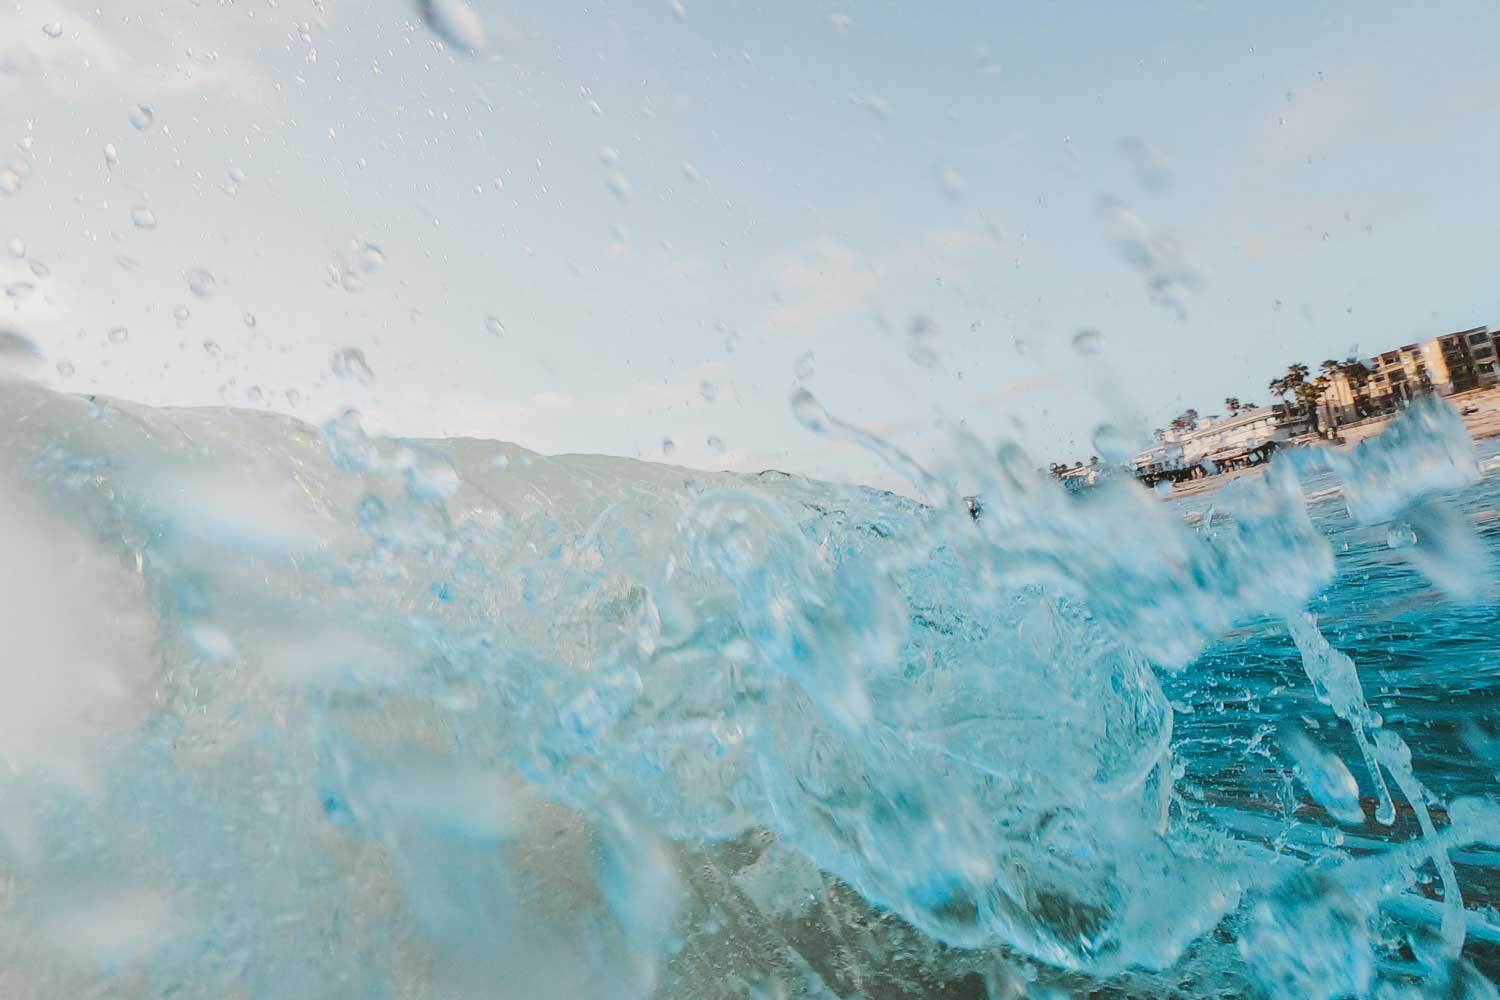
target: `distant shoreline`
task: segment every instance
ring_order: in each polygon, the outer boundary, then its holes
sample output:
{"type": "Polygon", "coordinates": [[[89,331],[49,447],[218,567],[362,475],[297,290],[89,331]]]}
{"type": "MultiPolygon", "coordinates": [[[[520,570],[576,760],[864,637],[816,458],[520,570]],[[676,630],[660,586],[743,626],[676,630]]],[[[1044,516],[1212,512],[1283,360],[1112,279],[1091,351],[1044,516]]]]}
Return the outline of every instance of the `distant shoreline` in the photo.
{"type": "MultiPolygon", "coordinates": [[[[1500,436],[1500,385],[1449,396],[1445,399],[1461,412],[1462,419],[1472,438],[1477,441],[1500,436]],[[1463,408],[1477,407],[1474,413],[1462,414],[1463,408]]],[[[1304,435],[1287,442],[1287,446],[1327,446],[1344,449],[1381,433],[1396,415],[1391,414],[1357,424],[1339,428],[1340,439],[1333,442],[1311,435],[1304,435]]],[[[1164,499],[1177,499],[1210,492],[1237,478],[1258,474],[1265,466],[1253,466],[1175,484],[1164,499]]]]}

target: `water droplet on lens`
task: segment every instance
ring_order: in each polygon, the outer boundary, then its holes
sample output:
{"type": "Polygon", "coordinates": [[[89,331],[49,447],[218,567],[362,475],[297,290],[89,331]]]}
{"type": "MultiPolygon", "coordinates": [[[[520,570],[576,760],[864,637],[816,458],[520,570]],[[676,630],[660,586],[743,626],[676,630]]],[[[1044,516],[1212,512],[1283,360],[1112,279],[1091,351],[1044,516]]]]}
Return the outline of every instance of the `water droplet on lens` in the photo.
{"type": "Polygon", "coordinates": [[[930,317],[916,316],[910,321],[906,342],[906,352],[910,360],[924,368],[936,368],[939,362],[939,331],[937,325],[930,317]]]}
{"type": "Polygon", "coordinates": [[[352,293],[361,291],[366,283],[362,274],[351,268],[340,271],[338,278],[340,286],[346,291],[352,293]]]}
{"type": "Polygon", "coordinates": [[[632,188],[627,178],[619,170],[610,170],[606,176],[606,184],[610,191],[622,202],[628,202],[632,194],[632,188]]]}
{"type": "Polygon", "coordinates": [[[504,335],[505,329],[503,324],[498,317],[492,315],[487,317],[485,324],[486,329],[492,336],[500,337],[504,335]]]}
{"type": "Polygon", "coordinates": [[[107,143],[103,149],[104,156],[107,167],[112,169],[118,165],[118,152],[113,143],[107,143]]]}
{"type": "Polygon", "coordinates": [[[40,352],[33,341],[23,335],[0,327],[0,358],[10,357],[26,360],[33,360],[40,357],[40,352]]]}
{"type": "Polygon", "coordinates": [[[620,161],[620,154],[617,148],[609,146],[605,146],[600,148],[598,156],[601,162],[606,166],[614,166],[620,161]]]}
{"type": "Polygon", "coordinates": [[[243,315],[243,321],[246,327],[254,329],[258,322],[256,317],[253,313],[247,312],[243,315]]]}
{"type": "Polygon", "coordinates": [[[45,23],[42,27],[43,33],[48,37],[56,39],[62,35],[63,31],[63,27],[60,22],[54,21],[45,23]]]}
{"type": "Polygon", "coordinates": [[[711,434],[706,438],[706,443],[709,448],[716,453],[723,453],[725,449],[725,445],[721,437],[711,434]]]}
{"type": "Polygon", "coordinates": [[[185,306],[179,305],[173,309],[173,317],[180,325],[188,320],[190,315],[190,310],[185,306]]]}
{"type": "Polygon", "coordinates": [[[465,0],[417,0],[417,6],[423,20],[435,34],[462,51],[473,53],[483,50],[486,44],[486,34],[483,22],[471,5],[465,0]]]}
{"type": "Polygon", "coordinates": [[[701,174],[694,164],[688,161],[683,161],[680,166],[681,173],[688,181],[696,183],[701,180],[701,174]]]}
{"type": "Polygon", "coordinates": [[[144,205],[137,205],[132,209],[131,219],[136,228],[146,231],[154,230],[157,225],[157,220],[152,210],[144,205]]]}
{"type": "Polygon", "coordinates": [[[202,268],[197,268],[187,272],[186,278],[190,291],[200,298],[207,298],[213,295],[217,287],[217,280],[212,273],[202,268]]]}
{"type": "Polygon", "coordinates": [[[111,343],[118,344],[126,342],[129,337],[129,333],[127,329],[123,327],[115,327],[108,332],[108,339],[111,343]]]}
{"type": "Polygon", "coordinates": [[[717,387],[711,382],[705,380],[700,383],[700,393],[704,400],[712,402],[716,399],[717,393],[717,387]]]}
{"type": "Polygon", "coordinates": [[[675,442],[669,437],[662,439],[661,449],[664,456],[670,456],[675,450],[675,442]]]}
{"type": "Polygon", "coordinates": [[[0,193],[9,196],[14,196],[20,192],[22,185],[22,175],[10,165],[0,169],[0,193]]]}
{"type": "Polygon", "coordinates": [[[138,130],[143,131],[149,130],[154,124],[155,117],[153,111],[147,105],[135,105],[129,115],[130,124],[138,130]]]}
{"type": "Polygon", "coordinates": [[[211,340],[203,341],[203,348],[206,354],[213,358],[219,358],[222,354],[222,349],[219,344],[211,340]]]}
{"type": "Polygon", "coordinates": [[[73,376],[76,371],[75,366],[70,362],[66,360],[62,360],[57,363],[56,368],[57,373],[65,378],[73,376]]]}
{"type": "Polygon", "coordinates": [[[50,273],[50,269],[44,262],[37,260],[30,261],[29,269],[34,276],[39,277],[47,277],[50,273]]]}
{"type": "Polygon", "coordinates": [[[361,349],[354,347],[346,347],[334,353],[331,359],[331,369],[339,378],[352,379],[365,385],[374,379],[374,375],[361,349]]]}
{"type": "Polygon", "coordinates": [[[374,273],[385,263],[385,257],[382,250],[376,245],[369,243],[365,243],[361,250],[359,259],[361,268],[367,273],[374,273]]]}
{"type": "Polygon", "coordinates": [[[231,167],[228,172],[228,176],[231,182],[236,185],[242,185],[245,181],[246,177],[243,171],[236,167],[231,167]]]}
{"type": "Polygon", "coordinates": [[[26,255],[26,245],[22,239],[18,237],[11,237],[7,244],[8,252],[14,257],[23,259],[26,255]]]}
{"type": "Polygon", "coordinates": [[[286,391],[285,396],[288,404],[294,407],[299,406],[301,399],[301,393],[295,388],[291,388],[286,391]]]}
{"type": "Polygon", "coordinates": [[[1115,464],[1127,463],[1138,451],[1136,439],[1123,429],[1113,424],[1101,424],[1094,429],[1092,440],[1094,451],[1102,460],[1115,464]]]}
{"type": "Polygon", "coordinates": [[[1072,340],[1072,345],[1074,352],[1082,356],[1097,356],[1103,352],[1103,337],[1099,331],[1091,329],[1084,329],[1076,333],[1072,340]]]}
{"type": "Polygon", "coordinates": [[[802,380],[811,379],[815,373],[815,360],[813,351],[807,351],[798,357],[794,364],[794,373],[797,378],[802,380]]]}
{"type": "Polygon", "coordinates": [[[810,391],[800,386],[790,394],[789,400],[794,417],[805,427],[812,431],[821,433],[827,427],[827,413],[810,391]]]}

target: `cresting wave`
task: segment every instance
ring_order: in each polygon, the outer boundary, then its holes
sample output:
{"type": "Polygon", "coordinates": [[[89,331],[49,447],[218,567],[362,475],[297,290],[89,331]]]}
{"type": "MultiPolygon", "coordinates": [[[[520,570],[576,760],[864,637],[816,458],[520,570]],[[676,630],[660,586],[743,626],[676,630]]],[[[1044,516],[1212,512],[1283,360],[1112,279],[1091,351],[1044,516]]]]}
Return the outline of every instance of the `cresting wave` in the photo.
{"type": "Polygon", "coordinates": [[[1355,664],[1320,628],[1319,611],[1341,558],[1311,514],[1299,472],[1326,465],[1354,522],[1390,531],[1391,545],[1452,602],[1488,594],[1490,559],[1472,523],[1445,498],[1481,478],[1472,441],[1445,403],[1418,402],[1388,432],[1347,454],[1312,455],[1229,485],[1193,523],[1122,475],[1079,498],[1065,494],[1018,446],[954,438],[958,471],[984,495],[984,516],[972,520],[944,477],[829,415],[804,391],[791,404],[806,427],[875,450],[935,504],[775,474],[742,477],[582,455],[548,458],[495,442],[372,440],[351,413],[319,430],[263,413],[161,410],[0,385],[0,490],[7,557],[0,571],[9,646],[0,752],[0,992],[7,996],[483,997],[912,996],[968,983],[996,998],[1078,989],[1299,997],[1496,996],[1463,955],[1470,934],[1500,939],[1495,912],[1466,906],[1453,858],[1482,873],[1500,861],[1500,807],[1489,790],[1443,800],[1425,789],[1407,743],[1367,700],[1355,664]],[[1275,719],[1300,793],[1269,829],[1208,819],[1194,770],[1239,740],[1184,738],[1169,687],[1191,677],[1205,648],[1247,621],[1270,621],[1294,644],[1311,697],[1301,719],[1275,719]]]}

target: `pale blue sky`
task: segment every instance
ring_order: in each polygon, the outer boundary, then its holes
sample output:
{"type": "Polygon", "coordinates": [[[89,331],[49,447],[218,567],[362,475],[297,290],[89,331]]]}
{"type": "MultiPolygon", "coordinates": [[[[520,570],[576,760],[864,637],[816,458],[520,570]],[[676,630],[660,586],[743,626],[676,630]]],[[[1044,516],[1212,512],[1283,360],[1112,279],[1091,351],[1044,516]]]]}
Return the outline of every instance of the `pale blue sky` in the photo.
{"type": "Polygon", "coordinates": [[[0,301],[0,324],[28,333],[47,355],[31,372],[60,386],[158,402],[259,404],[318,420],[348,404],[394,432],[494,436],[540,449],[636,455],[706,467],[782,469],[894,485],[868,458],[810,436],[785,405],[798,371],[833,413],[886,434],[928,462],[942,464],[941,420],[961,418],[987,438],[1020,431],[1039,459],[1087,456],[1092,425],[1122,407],[1149,427],[1189,404],[1209,413],[1226,394],[1257,398],[1284,363],[1376,349],[1500,318],[1490,242],[1500,211],[1500,96],[1487,47],[1500,33],[1500,9],[1491,3],[1363,4],[863,4],[628,3],[520,4],[472,0],[490,43],[473,59],[441,47],[410,0],[73,3],[69,0],[9,0],[0,14],[0,170],[16,169],[20,190],[0,199],[0,241],[24,240],[25,260],[0,247],[0,282],[22,289],[0,301]],[[328,271],[360,263],[348,240],[379,245],[384,261],[348,291],[328,271]],[[361,349],[376,377],[367,384],[333,375],[329,357],[346,346],[361,349]],[[1104,356],[1083,366],[1068,345],[1080,327],[1103,332],[1104,356]],[[185,274],[202,267],[217,278],[211,297],[194,295],[185,274]],[[908,351],[912,323],[927,322],[916,354],[937,353],[929,368],[908,351]],[[137,102],[155,113],[146,132],[129,123],[137,102]],[[132,224],[138,205],[155,214],[154,230],[132,224]]]}

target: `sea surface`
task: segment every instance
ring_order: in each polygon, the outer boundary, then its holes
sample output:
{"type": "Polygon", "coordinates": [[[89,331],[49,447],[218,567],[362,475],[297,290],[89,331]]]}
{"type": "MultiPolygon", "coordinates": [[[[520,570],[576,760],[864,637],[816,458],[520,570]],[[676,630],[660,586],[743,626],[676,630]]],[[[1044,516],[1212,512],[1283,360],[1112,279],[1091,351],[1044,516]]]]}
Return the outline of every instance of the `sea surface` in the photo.
{"type": "Polygon", "coordinates": [[[939,472],[828,414],[804,392],[791,405],[807,428],[879,455],[930,502],[776,474],[742,476],[590,456],[544,457],[501,442],[372,439],[352,412],[321,427],[232,410],[162,410],[0,385],[0,486],[7,556],[0,570],[8,659],[0,751],[0,996],[189,998],[960,997],[1494,997],[1500,960],[1500,649],[1495,568],[1500,539],[1500,447],[1473,444],[1447,404],[1420,402],[1382,435],[1347,453],[1299,452],[1215,492],[1167,503],[1122,475],[1068,496],[1016,445],[957,437],[939,472]],[[980,483],[985,511],[975,521],[949,482],[980,483]]]}

